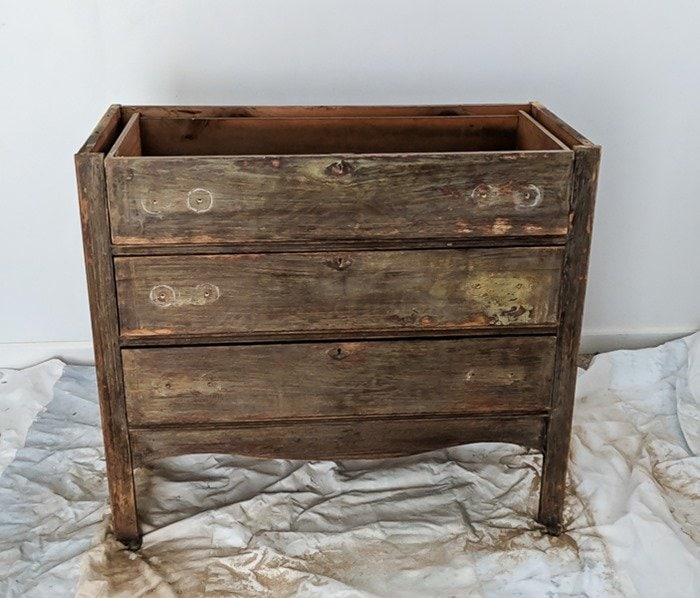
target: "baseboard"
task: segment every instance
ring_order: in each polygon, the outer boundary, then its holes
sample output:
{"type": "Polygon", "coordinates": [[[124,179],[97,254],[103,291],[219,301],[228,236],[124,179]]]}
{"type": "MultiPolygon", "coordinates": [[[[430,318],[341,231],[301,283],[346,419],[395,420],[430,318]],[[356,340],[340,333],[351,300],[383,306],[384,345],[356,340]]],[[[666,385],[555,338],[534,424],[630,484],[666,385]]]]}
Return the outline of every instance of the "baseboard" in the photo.
{"type": "Polygon", "coordinates": [[[609,330],[584,330],[581,341],[580,354],[592,354],[624,349],[639,349],[657,346],[666,342],[687,336],[695,332],[695,329],[642,329],[634,332],[609,330]]]}
{"type": "Polygon", "coordinates": [[[0,343],[0,368],[19,369],[37,364],[53,358],[58,358],[67,363],[73,364],[90,365],[94,364],[93,346],[91,341],[74,341],[72,342],[48,342],[26,343],[0,343]]]}
{"type": "MultiPolygon", "coordinates": [[[[73,342],[12,343],[0,343],[0,368],[17,369],[37,364],[52,358],[58,358],[67,363],[90,365],[94,364],[93,348],[91,341],[75,341],[73,342]]],[[[678,329],[646,329],[633,332],[608,330],[584,330],[581,345],[581,353],[589,354],[605,352],[620,349],[636,349],[656,346],[665,342],[692,334],[696,330],[678,329]]]]}

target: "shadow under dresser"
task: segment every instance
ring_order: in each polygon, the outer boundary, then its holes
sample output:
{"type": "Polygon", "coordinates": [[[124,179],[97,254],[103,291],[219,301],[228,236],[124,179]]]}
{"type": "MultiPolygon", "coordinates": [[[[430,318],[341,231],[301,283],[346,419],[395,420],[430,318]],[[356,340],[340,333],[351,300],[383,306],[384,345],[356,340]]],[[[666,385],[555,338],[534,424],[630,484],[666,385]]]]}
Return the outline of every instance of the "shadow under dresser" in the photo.
{"type": "Polygon", "coordinates": [[[198,451],[299,459],[349,459],[405,455],[472,442],[504,441],[544,452],[539,520],[550,533],[560,533],[580,332],[600,149],[535,101],[529,104],[392,107],[201,107],[111,106],[76,157],[76,162],[99,391],[115,537],[136,549],[140,542],[133,469],[163,457],[198,451]]]}

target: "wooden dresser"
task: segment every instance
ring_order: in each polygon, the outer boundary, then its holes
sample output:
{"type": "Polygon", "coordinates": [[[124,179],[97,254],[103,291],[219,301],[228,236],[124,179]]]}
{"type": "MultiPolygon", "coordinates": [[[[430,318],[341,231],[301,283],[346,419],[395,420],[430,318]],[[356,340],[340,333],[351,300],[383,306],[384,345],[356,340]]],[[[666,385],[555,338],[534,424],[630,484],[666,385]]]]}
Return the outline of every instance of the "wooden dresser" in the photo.
{"type": "Polygon", "coordinates": [[[582,311],[600,149],[539,104],[394,107],[193,107],[111,106],[76,157],[83,234],[114,533],[133,549],[140,543],[133,469],[161,457],[194,452],[215,452],[298,459],[347,459],[403,455],[472,442],[504,440],[544,452],[539,520],[550,533],[560,533],[582,311]]]}

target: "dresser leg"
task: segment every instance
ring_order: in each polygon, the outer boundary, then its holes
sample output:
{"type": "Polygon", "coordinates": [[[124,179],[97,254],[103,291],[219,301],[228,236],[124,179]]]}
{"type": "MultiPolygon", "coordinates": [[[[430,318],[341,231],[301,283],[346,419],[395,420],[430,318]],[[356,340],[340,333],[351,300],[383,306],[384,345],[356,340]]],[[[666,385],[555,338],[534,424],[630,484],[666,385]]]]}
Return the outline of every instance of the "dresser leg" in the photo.
{"type": "Polygon", "coordinates": [[[123,383],[113,262],[111,254],[104,160],[105,147],[95,146],[96,140],[111,138],[104,131],[116,131],[120,112],[116,105],[109,110],[87,144],[75,157],[91,317],[96,370],[96,378],[104,443],[109,492],[112,514],[112,526],[115,537],[132,550],[140,547],[141,537],[138,525],[133,472],[123,383]]]}
{"type": "Polygon", "coordinates": [[[559,300],[560,306],[557,336],[557,355],[555,363],[551,405],[544,442],[544,458],[538,520],[544,525],[548,533],[558,536],[563,530],[562,516],[566,487],[567,470],[576,382],[577,360],[581,330],[593,215],[600,154],[600,147],[585,144],[574,147],[574,162],[572,187],[570,201],[570,224],[563,265],[559,300]]]}
{"type": "MultiPolygon", "coordinates": [[[[129,464],[120,459],[110,462],[109,455],[107,459],[108,479],[112,518],[112,529],[115,537],[130,550],[137,550],[141,545],[141,535],[138,523],[137,507],[135,495],[133,472],[129,464]]],[[[106,451],[108,455],[110,451],[106,451]]]]}
{"type": "Polygon", "coordinates": [[[138,524],[136,504],[133,493],[117,496],[115,494],[110,486],[112,519],[112,529],[116,538],[130,550],[138,550],[141,546],[142,540],[138,524]]]}
{"type": "Polygon", "coordinates": [[[548,446],[549,451],[545,452],[542,474],[542,478],[539,505],[538,521],[544,526],[547,533],[556,536],[560,535],[563,530],[562,514],[566,488],[566,480],[568,456],[568,439],[561,439],[567,446],[563,447],[548,446]],[[557,448],[561,449],[560,453],[557,448]]]}

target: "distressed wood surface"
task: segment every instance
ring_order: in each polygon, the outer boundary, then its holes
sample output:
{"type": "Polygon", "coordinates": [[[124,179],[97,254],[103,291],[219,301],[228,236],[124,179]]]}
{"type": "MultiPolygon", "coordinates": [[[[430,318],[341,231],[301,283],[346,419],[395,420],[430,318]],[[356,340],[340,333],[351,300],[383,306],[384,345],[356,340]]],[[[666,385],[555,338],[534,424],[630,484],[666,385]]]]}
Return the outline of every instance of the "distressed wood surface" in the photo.
{"type": "Polygon", "coordinates": [[[517,139],[517,144],[518,148],[534,150],[541,149],[549,149],[566,150],[570,149],[561,141],[530,115],[524,111],[520,111],[518,116],[517,139]]]}
{"type": "Polygon", "coordinates": [[[241,244],[196,244],[174,245],[112,245],[112,253],[116,256],[177,255],[191,255],[241,253],[287,253],[317,251],[347,251],[409,249],[430,249],[515,247],[564,245],[567,238],[559,236],[516,237],[503,236],[496,238],[436,239],[372,239],[316,241],[303,240],[269,243],[264,242],[241,244]]]}
{"type": "Polygon", "coordinates": [[[358,156],[344,155],[310,156],[195,157],[114,157],[106,160],[113,242],[117,244],[201,244],[353,239],[406,239],[547,236],[564,236],[567,231],[569,183],[573,152],[552,150],[545,152],[525,152],[358,156]]]}
{"type": "Polygon", "coordinates": [[[595,147],[593,143],[572,127],[540,103],[536,102],[532,102],[530,112],[533,118],[542,124],[549,131],[570,147],[575,148],[578,146],[595,147]]]}
{"type": "Polygon", "coordinates": [[[305,117],[309,118],[335,116],[448,116],[467,115],[515,115],[521,110],[530,111],[530,103],[520,104],[501,104],[410,106],[122,106],[123,124],[137,111],[146,117],[157,118],[189,117],[194,118],[267,117],[305,117]]]}
{"type": "Polygon", "coordinates": [[[543,106],[535,102],[514,105],[345,107],[208,107],[112,106],[76,157],[97,372],[115,536],[134,549],[139,543],[132,467],[175,454],[217,452],[288,458],[364,458],[404,455],[478,441],[508,441],[545,452],[539,518],[551,534],[561,531],[578,347],[600,149],[543,106]],[[370,117],[406,124],[438,115],[437,132],[412,141],[397,131],[366,132],[386,149],[409,140],[413,149],[466,140],[454,140],[456,122],[468,115],[486,115],[501,126],[477,140],[510,144],[525,151],[399,154],[272,155],[270,142],[290,151],[304,151],[315,135],[294,141],[297,131],[323,129],[319,119],[365,121],[370,117]],[[263,156],[139,157],[150,152],[177,153],[200,144],[202,152],[249,149],[260,141],[263,156]],[[284,139],[275,139],[267,119],[299,123],[284,139]],[[265,139],[252,133],[231,145],[230,129],[265,132],[265,139]],[[115,269],[118,275],[122,336],[118,338],[115,269]],[[218,122],[233,117],[262,122],[252,126],[218,122]],[[114,142],[133,116],[132,126],[117,147],[114,142]],[[127,411],[123,372],[129,392],[127,411]]]}
{"type": "Polygon", "coordinates": [[[352,154],[481,151],[491,151],[525,149],[566,149],[550,143],[537,143],[532,147],[517,147],[519,115],[508,116],[390,117],[256,118],[168,118],[141,118],[143,156],[239,155],[352,154]]]}
{"type": "Polygon", "coordinates": [[[370,330],[353,329],[345,330],[286,331],[282,333],[259,332],[255,331],[242,334],[233,332],[209,333],[205,335],[189,334],[138,336],[122,336],[119,343],[122,348],[171,347],[186,346],[202,346],[220,344],[262,344],[280,342],[337,341],[341,339],[347,342],[394,339],[401,340],[459,338],[467,337],[476,338],[487,337],[496,335],[505,337],[555,335],[557,331],[557,324],[548,324],[471,328],[465,331],[450,329],[387,328],[370,330]]]}
{"type": "Polygon", "coordinates": [[[122,337],[188,335],[267,333],[274,337],[295,331],[326,331],[459,330],[556,324],[558,316],[557,301],[563,248],[559,247],[328,253],[255,254],[191,256],[127,257],[114,258],[122,337]]]}
{"type": "Polygon", "coordinates": [[[165,424],[204,424],[303,418],[356,417],[391,415],[527,413],[546,412],[549,406],[555,342],[554,336],[445,340],[315,343],[133,349],[123,351],[124,380],[129,423],[133,426],[149,426],[165,424]]]}
{"type": "Polygon", "coordinates": [[[561,312],[557,337],[558,341],[554,382],[552,386],[552,402],[550,419],[548,423],[538,518],[551,534],[559,534],[562,530],[562,514],[565,491],[577,369],[577,362],[584,305],[592,228],[600,155],[600,148],[596,146],[577,146],[575,150],[575,161],[571,202],[572,227],[566,249],[560,294],[559,308],[561,312]]]}
{"type": "Polygon", "coordinates": [[[98,126],[91,139],[75,157],[86,269],[96,367],[97,387],[99,398],[112,517],[112,526],[116,537],[134,548],[140,544],[124,393],[122,385],[121,360],[118,344],[118,323],[113,270],[109,241],[109,228],[102,152],[116,136],[119,111],[117,107],[113,107],[98,126]]]}
{"type": "Polygon", "coordinates": [[[508,442],[542,450],[545,417],[535,416],[495,417],[470,417],[460,418],[452,416],[448,418],[361,420],[349,422],[294,422],[258,425],[243,425],[209,428],[200,427],[158,428],[134,428],[130,434],[136,465],[144,465],[161,458],[180,454],[211,453],[241,454],[261,457],[295,459],[348,459],[390,457],[414,454],[474,442],[508,442]]]}
{"type": "Polygon", "coordinates": [[[139,156],[142,152],[141,123],[140,115],[136,112],[129,120],[114,143],[112,148],[107,155],[107,159],[117,156],[139,156]]]}
{"type": "Polygon", "coordinates": [[[122,113],[120,105],[114,103],[107,110],[79,150],[76,155],[93,152],[96,153],[107,153],[119,134],[121,126],[122,113]]]}

